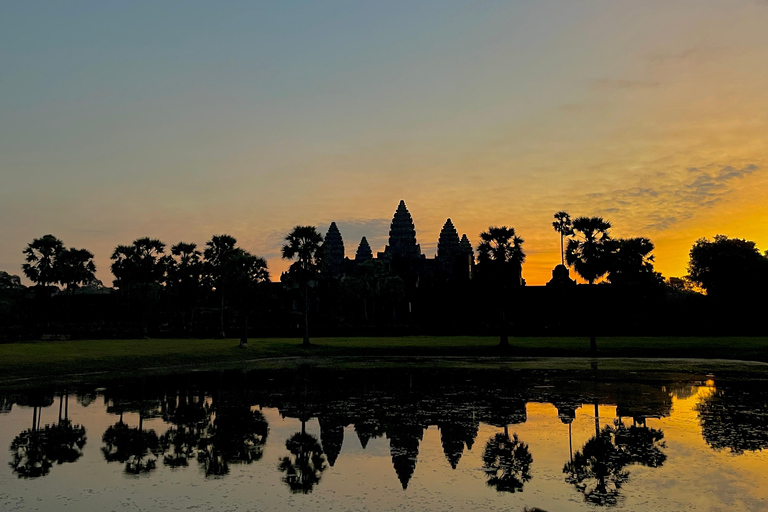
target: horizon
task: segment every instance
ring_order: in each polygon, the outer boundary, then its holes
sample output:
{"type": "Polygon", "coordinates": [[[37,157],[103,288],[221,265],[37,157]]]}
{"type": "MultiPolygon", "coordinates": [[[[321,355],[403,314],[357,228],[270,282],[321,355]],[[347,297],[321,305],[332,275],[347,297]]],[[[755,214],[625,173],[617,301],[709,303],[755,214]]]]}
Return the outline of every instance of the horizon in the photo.
{"type": "Polygon", "coordinates": [[[423,254],[433,258],[440,230],[447,217],[477,248],[478,234],[494,224],[512,226],[525,241],[523,275],[530,286],[546,284],[560,258],[560,240],[551,225],[555,211],[609,219],[613,238],[647,236],[655,245],[655,269],[667,277],[684,276],[693,241],[721,234],[754,241],[763,253],[768,247],[768,166],[764,152],[768,126],[768,33],[768,3],[757,0],[622,4],[601,2],[477,3],[449,1],[417,3],[231,3],[215,6],[199,2],[153,4],[12,4],[4,7],[0,23],[4,93],[0,98],[0,151],[4,185],[0,191],[0,269],[22,277],[23,249],[33,239],[51,233],[69,246],[94,252],[98,278],[111,287],[110,256],[114,247],[147,235],[171,245],[183,240],[203,246],[214,234],[230,233],[245,250],[267,259],[273,281],[289,266],[278,254],[284,237],[294,225],[315,225],[323,235],[335,220],[344,238],[346,256],[353,257],[361,236],[366,236],[374,253],[384,250],[394,209],[403,198],[413,218],[423,254]]]}

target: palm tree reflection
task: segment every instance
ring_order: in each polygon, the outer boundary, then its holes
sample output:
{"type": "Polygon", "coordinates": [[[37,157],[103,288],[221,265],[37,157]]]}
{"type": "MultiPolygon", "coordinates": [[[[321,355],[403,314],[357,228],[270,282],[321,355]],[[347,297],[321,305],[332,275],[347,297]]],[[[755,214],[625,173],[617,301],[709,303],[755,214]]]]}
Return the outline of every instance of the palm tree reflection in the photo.
{"type": "Polygon", "coordinates": [[[621,487],[628,482],[631,473],[625,468],[631,464],[638,464],[650,467],[661,467],[666,460],[666,455],[660,450],[665,446],[663,441],[664,435],[661,430],[650,428],[637,422],[628,428],[618,419],[612,426],[606,426],[587,442],[582,449],[573,456],[572,461],[564,465],[563,472],[567,474],[566,481],[574,486],[584,497],[587,502],[599,506],[614,506],[619,503],[621,487]]]}
{"type": "Polygon", "coordinates": [[[53,464],[73,463],[81,457],[83,448],[86,442],[86,431],[83,426],[73,424],[68,417],[68,393],[60,395],[59,413],[58,422],[40,427],[42,407],[50,405],[54,400],[48,396],[32,397],[30,401],[33,407],[33,421],[32,428],[25,430],[15,437],[11,444],[12,459],[10,465],[13,471],[21,478],[34,478],[47,475],[53,464]]]}
{"type": "Polygon", "coordinates": [[[318,439],[313,435],[306,433],[305,421],[302,421],[302,430],[291,436],[286,442],[286,447],[293,457],[286,456],[279,462],[278,469],[286,475],[281,480],[287,484],[291,492],[306,494],[311,493],[315,485],[319,483],[322,473],[327,467],[325,463],[326,459],[318,439]]]}
{"type": "Polygon", "coordinates": [[[483,469],[487,476],[487,484],[500,492],[522,492],[525,483],[531,480],[530,468],[532,463],[532,457],[527,444],[521,442],[515,433],[511,439],[506,426],[503,433],[499,433],[488,440],[483,455],[483,469]]]}
{"type": "Polygon", "coordinates": [[[262,458],[263,454],[263,447],[266,442],[269,430],[268,423],[260,411],[254,410],[246,403],[235,403],[226,403],[215,411],[212,422],[208,425],[200,439],[197,454],[198,460],[206,476],[221,476],[229,473],[229,463],[242,464],[249,464],[262,458]]]}

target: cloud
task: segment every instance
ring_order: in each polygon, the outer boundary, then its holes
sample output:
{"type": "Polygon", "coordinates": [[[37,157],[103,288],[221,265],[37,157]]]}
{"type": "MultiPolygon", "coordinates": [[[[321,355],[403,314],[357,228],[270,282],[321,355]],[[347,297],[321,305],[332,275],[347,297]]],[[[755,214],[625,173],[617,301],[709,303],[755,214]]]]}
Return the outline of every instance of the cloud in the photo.
{"type": "MultiPolygon", "coordinates": [[[[383,249],[388,239],[389,230],[391,219],[378,218],[376,219],[348,219],[335,221],[341,233],[345,248],[346,255],[351,258],[354,256],[361,238],[366,237],[374,253],[383,249]]],[[[287,226],[280,228],[274,229],[264,233],[259,242],[264,258],[281,258],[280,250],[285,241],[285,237],[291,230],[293,226],[287,226]]],[[[332,220],[315,223],[317,229],[324,237],[332,220]]]]}
{"type": "Polygon", "coordinates": [[[663,231],[672,227],[676,224],[692,217],[696,211],[713,207],[732,191],[734,182],[758,171],[759,167],[753,164],[742,167],[725,166],[713,171],[705,170],[713,166],[707,166],[703,169],[695,167],[688,168],[677,180],[664,180],[663,184],[653,177],[642,177],[643,186],[620,188],[587,194],[586,197],[597,214],[613,214],[625,217],[631,217],[644,223],[642,229],[651,232],[663,231]]]}
{"type": "Polygon", "coordinates": [[[733,50],[723,47],[711,47],[695,46],[679,52],[660,52],[649,55],[648,60],[653,64],[673,64],[677,65],[690,63],[697,64],[711,61],[732,51],[733,50]]]}
{"type": "Polygon", "coordinates": [[[654,88],[661,86],[660,82],[652,81],[633,80],[615,79],[603,78],[595,80],[592,84],[592,88],[599,90],[636,90],[654,88]]]}

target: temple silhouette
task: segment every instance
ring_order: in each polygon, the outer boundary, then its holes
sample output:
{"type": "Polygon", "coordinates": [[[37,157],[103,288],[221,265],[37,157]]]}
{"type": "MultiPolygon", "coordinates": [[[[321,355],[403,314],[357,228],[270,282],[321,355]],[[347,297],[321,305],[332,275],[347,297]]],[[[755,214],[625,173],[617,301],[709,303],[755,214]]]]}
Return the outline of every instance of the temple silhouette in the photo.
{"type": "Polygon", "coordinates": [[[346,257],[344,241],[336,222],[331,222],[326,232],[322,248],[322,271],[326,277],[336,278],[354,274],[357,266],[375,259],[387,271],[406,280],[407,285],[416,285],[416,281],[426,278],[470,279],[475,266],[474,250],[466,233],[460,237],[451,219],[447,219],[440,232],[437,247],[437,255],[433,258],[428,258],[422,252],[418,242],[415,224],[404,200],[400,200],[390,225],[387,245],[382,252],[378,252],[375,257],[366,236],[362,236],[353,259],[346,257]]]}

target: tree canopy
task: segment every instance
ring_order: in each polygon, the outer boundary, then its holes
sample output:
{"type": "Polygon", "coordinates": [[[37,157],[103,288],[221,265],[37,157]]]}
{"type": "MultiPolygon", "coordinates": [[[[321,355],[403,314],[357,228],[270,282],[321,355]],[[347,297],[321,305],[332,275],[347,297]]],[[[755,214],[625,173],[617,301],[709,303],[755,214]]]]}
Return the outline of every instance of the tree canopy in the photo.
{"type": "Polygon", "coordinates": [[[64,250],[64,245],[62,241],[49,233],[40,238],[34,239],[23,251],[26,262],[22,266],[25,276],[35,283],[44,287],[49,286],[57,282],[59,278],[59,270],[56,265],[56,259],[64,250]]]}
{"type": "Polygon", "coordinates": [[[568,264],[573,266],[577,273],[591,284],[609,272],[611,265],[611,260],[613,245],[609,232],[611,224],[600,217],[578,217],[572,222],[573,238],[569,239],[566,249],[566,260],[568,264]]]}
{"type": "Polygon", "coordinates": [[[737,299],[749,297],[752,290],[763,289],[768,283],[768,258],[760,253],[755,242],[737,238],[730,238],[724,235],[716,235],[712,241],[702,237],[696,241],[690,251],[690,258],[688,266],[689,279],[703,288],[709,295],[719,298],[732,298],[737,299]]]}

